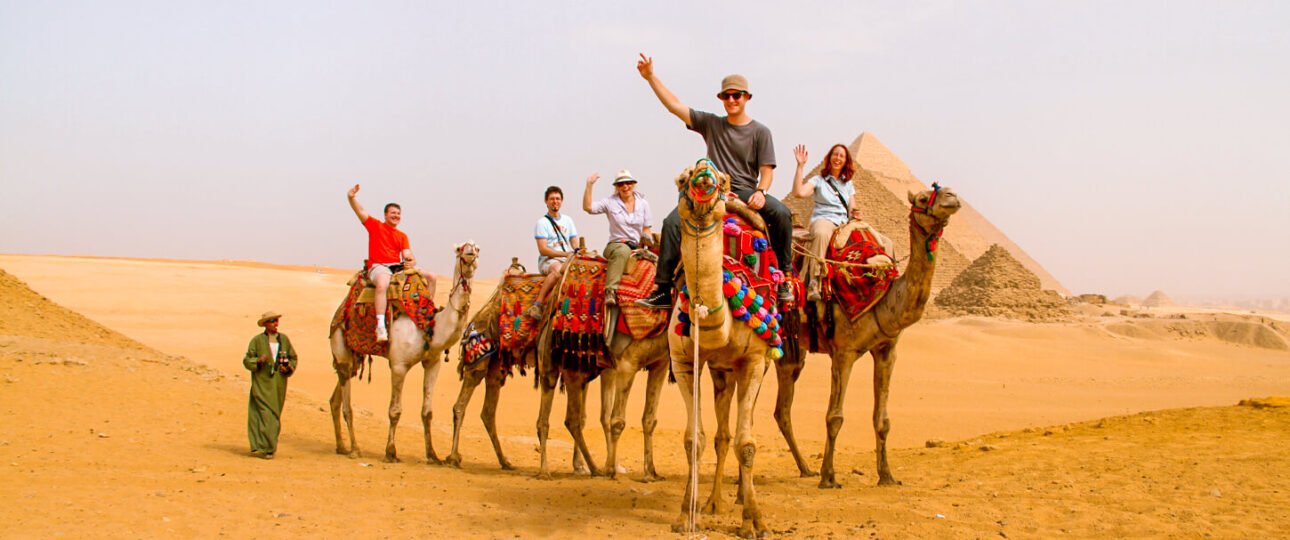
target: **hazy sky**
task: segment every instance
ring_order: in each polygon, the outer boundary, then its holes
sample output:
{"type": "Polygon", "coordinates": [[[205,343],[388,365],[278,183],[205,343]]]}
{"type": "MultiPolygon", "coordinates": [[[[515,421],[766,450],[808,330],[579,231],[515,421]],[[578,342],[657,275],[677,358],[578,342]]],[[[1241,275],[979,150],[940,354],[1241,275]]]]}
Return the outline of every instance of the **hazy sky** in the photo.
{"type": "MultiPolygon", "coordinates": [[[[791,185],[794,143],[808,144],[814,161],[834,142],[849,143],[864,130],[876,134],[924,180],[950,185],[1074,292],[1290,296],[1290,2],[968,2],[489,2],[0,2],[0,252],[251,260],[357,268],[365,254],[365,233],[346,205],[345,190],[361,181],[360,201],[374,212],[391,199],[404,205],[404,225],[423,266],[447,273],[453,243],[473,238],[483,248],[483,274],[498,275],[512,254],[534,268],[533,223],[543,214],[542,191],[550,183],[566,189],[566,210],[597,249],[607,237],[605,218],[580,211],[585,176],[629,167],[655,208],[655,226],[675,203],[670,179],[705,151],[701,139],[664,110],[634,69],[638,51],[654,56],[659,77],[690,107],[721,112],[715,96],[720,77],[738,71],[751,80],[750,114],[773,129],[779,165],[772,194],[783,196],[791,185]]],[[[596,198],[611,194],[607,178],[597,185],[596,198]]]]}

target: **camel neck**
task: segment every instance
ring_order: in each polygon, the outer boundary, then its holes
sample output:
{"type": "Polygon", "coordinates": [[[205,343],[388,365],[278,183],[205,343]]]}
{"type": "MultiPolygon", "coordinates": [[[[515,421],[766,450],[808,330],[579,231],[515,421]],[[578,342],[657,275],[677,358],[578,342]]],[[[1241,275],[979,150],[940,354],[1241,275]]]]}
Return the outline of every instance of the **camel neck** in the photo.
{"type": "Polygon", "coordinates": [[[893,282],[891,289],[884,299],[889,299],[894,303],[889,313],[894,313],[897,328],[889,328],[888,332],[907,327],[921,319],[926,303],[930,297],[936,261],[934,257],[929,257],[927,237],[937,231],[924,231],[911,216],[910,227],[910,254],[905,272],[893,282]]]}

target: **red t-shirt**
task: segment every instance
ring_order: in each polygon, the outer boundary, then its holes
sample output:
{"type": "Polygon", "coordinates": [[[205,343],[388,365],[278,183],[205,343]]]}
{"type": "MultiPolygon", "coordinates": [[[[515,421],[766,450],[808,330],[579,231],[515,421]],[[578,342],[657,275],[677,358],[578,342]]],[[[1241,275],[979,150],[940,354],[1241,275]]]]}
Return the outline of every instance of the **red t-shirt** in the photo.
{"type": "Polygon", "coordinates": [[[405,249],[410,249],[410,244],[406,234],[370,216],[363,223],[369,234],[368,259],[368,267],[372,264],[396,264],[401,262],[401,252],[405,249]]]}

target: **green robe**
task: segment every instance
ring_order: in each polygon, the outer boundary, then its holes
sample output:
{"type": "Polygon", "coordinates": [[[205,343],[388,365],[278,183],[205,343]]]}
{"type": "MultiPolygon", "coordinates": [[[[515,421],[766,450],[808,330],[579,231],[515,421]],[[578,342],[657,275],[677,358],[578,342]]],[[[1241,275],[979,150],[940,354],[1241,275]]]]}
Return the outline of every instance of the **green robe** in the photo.
{"type": "Polygon", "coordinates": [[[287,389],[287,378],[294,372],[297,362],[297,355],[286,335],[278,332],[279,350],[277,360],[258,364],[258,359],[262,356],[272,357],[269,339],[267,333],[262,333],[251,339],[243,361],[244,367],[251,372],[251,384],[248,411],[248,434],[252,452],[272,453],[276,451],[280,426],[280,419],[285,401],[287,389]],[[288,367],[283,374],[278,368],[278,362],[285,362],[288,367]]]}

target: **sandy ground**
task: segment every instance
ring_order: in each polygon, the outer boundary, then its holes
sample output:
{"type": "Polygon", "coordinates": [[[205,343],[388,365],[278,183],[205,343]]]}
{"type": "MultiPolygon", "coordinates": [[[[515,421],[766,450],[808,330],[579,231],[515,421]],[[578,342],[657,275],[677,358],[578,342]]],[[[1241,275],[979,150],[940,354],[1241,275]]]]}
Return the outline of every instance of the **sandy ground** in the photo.
{"type": "MultiPolygon", "coordinates": [[[[326,400],[335,382],[326,342],[327,324],[344,291],[345,271],[237,262],[196,262],[0,255],[0,267],[54,303],[14,285],[0,292],[0,494],[5,536],[337,536],[532,537],[665,535],[678,512],[686,465],[681,445],[683,410],[676,388],[665,387],[655,448],[665,483],[639,483],[643,381],[638,381],[619,455],[631,472],[616,481],[571,474],[569,436],[562,428],[562,397],[557,397],[552,429],[556,481],[537,481],[534,426],[537,395],[529,378],[514,379],[504,389],[498,428],[516,472],[499,471],[478,418],[481,394],[467,413],[461,470],[425,465],[416,415],[405,415],[397,437],[404,463],[379,461],[387,428],[388,370],[378,362],[372,381],[355,386],[361,459],[336,456],[326,400]],[[278,459],[268,462],[248,457],[245,431],[246,375],[239,362],[259,313],[271,309],[284,313],[282,328],[301,352],[300,370],[292,379],[278,459]]],[[[1290,394],[1290,352],[1284,349],[1287,325],[1264,317],[1176,311],[1143,314],[1091,309],[1079,323],[1035,324],[974,318],[926,320],[905,332],[892,388],[892,467],[902,487],[875,487],[868,373],[856,369],[837,464],[844,490],[818,491],[815,479],[800,479],[771,417],[773,375],[758,406],[758,492],[771,527],[779,535],[811,537],[1089,537],[1168,536],[1265,537],[1290,535],[1284,509],[1290,502],[1290,409],[1234,406],[1242,398],[1290,394]],[[951,441],[940,448],[923,448],[929,439],[951,441]]],[[[818,468],[829,382],[828,357],[812,356],[799,384],[794,414],[798,438],[818,468]]],[[[452,404],[457,388],[455,350],[433,393],[435,445],[443,456],[450,445],[452,404]]],[[[740,523],[731,488],[725,511],[706,519],[710,537],[731,535],[740,523]]],[[[481,269],[473,305],[490,294],[500,269],[481,269]]],[[[603,434],[595,420],[587,431],[593,457],[604,459],[603,434]]],[[[420,376],[414,371],[404,396],[407,410],[418,408],[420,376]]],[[[711,450],[705,454],[705,479],[711,478],[711,450]]],[[[593,394],[590,419],[599,415],[593,394]]]]}

